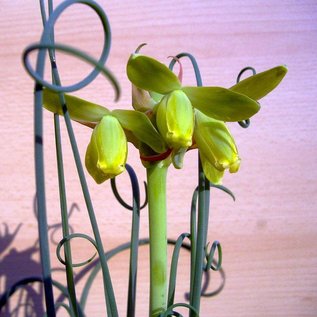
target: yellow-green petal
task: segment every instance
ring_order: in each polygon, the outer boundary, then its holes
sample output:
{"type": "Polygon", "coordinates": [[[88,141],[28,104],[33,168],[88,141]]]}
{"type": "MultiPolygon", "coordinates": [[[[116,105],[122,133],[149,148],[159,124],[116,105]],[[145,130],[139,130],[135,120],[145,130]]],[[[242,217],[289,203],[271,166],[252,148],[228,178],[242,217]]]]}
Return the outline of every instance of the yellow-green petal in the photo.
{"type": "Polygon", "coordinates": [[[231,90],[219,87],[183,87],[182,89],[191,101],[192,106],[204,113],[206,115],[215,119],[228,122],[239,121],[245,120],[251,117],[260,110],[260,105],[254,100],[245,95],[231,91],[231,90]]]}
{"type": "Polygon", "coordinates": [[[240,160],[235,142],[225,123],[211,118],[196,110],[195,121],[194,139],[200,151],[213,166],[220,171],[227,169],[231,172],[237,172],[240,164],[240,160]]]}
{"type": "Polygon", "coordinates": [[[100,184],[107,180],[109,177],[97,168],[98,156],[98,152],[95,137],[92,137],[89,143],[86,151],[85,160],[85,165],[88,172],[93,178],[97,184],[100,184]]]}
{"type": "Polygon", "coordinates": [[[127,67],[127,75],[129,79],[133,84],[139,88],[149,91],[156,92],[160,94],[166,94],[174,90],[181,88],[181,84],[177,77],[168,67],[156,60],[150,57],[138,54],[132,54],[128,62],[127,67]]]}
{"type": "Polygon", "coordinates": [[[153,125],[148,117],[144,113],[132,110],[114,110],[111,114],[117,118],[121,124],[123,128],[127,130],[132,132],[135,137],[152,148],[155,152],[160,153],[166,151],[166,145],[163,139],[153,125]]]}
{"type": "Polygon", "coordinates": [[[179,148],[185,148],[191,146],[192,142],[192,138],[194,126],[194,109],[193,109],[190,101],[184,92],[180,90],[175,90],[169,94],[163,97],[163,98],[156,108],[156,121],[158,129],[168,145],[172,148],[178,149],[179,148]]]}
{"type": "Polygon", "coordinates": [[[151,110],[155,106],[156,102],[152,97],[149,92],[139,88],[134,85],[132,85],[132,105],[134,109],[141,112],[145,112],[151,110]]]}
{"type": "Polygon", "coordinates": [[[252,99],[256,100],[260,99],[269,93],[278,86],[278,85],[287,73],[287,68],[284,66],[278,66],[268,70],[249,77],[241,81],[232,87],[231,86],[230,90],[246,95],[252,99]]]}
{"type": "Polygon", "coordinates": [[[222,184],[222,180],[224,173],[224,171],[220,171],[214,167],[204,155],[200,151],[200,158],[202,165],[202,166],[204,173],[209,181],[214,184],[216,185],[220,185],[222,184]]]}
{"type": "MultiPolygon", "coordinates": [[[[70,115],[71,119],[78,121],[85,122],[99,122],[102,118],[104,116],[110,113],[108,109],[94,103],[89,102],[83,99],[71,95],[65,94],[65,98],[68,111],[70,115]]],[[[44,89],[43,94],[43,106],[48,110],[63,116],[63,112],[58,93],[52,91],[48,89],[44,89]]]]}
{"type": "Polygon", "coordinates": [[[94,178],[97,183],[100,183],[110,178],[112,178],[120,174],[124,171],[127,157],[127,142],[125,134],[118,120],[114,116],[106,115],[101,120],[94,128],[90,142],[87,148],[85,160],[86,167],[90,175],[94,178]]]}
{"type": "Polygon", "coordinates": [[[156,103],[160,102],[164,95],[151,91],[149,91],[149,93],[151,97],[156,103]]]}

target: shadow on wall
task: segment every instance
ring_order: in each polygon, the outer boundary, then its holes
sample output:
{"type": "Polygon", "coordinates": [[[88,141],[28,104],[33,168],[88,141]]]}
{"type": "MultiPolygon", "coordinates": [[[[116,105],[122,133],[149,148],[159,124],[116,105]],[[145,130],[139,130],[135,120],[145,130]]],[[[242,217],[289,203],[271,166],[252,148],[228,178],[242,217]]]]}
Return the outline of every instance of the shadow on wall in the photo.
{"type": "MultiPolygon", "coordinates": [[[[41,268],[41,264],[33,259],[34,255],[39,253],[39,241],[37,238],[34,244],[23,250],[18,250],[11,246],[18,235],[22,224],[19,224],[16,228],[12,229],[4,222],[0,227],[0,317],[23,317],[44,316],[46,310],[44,307],[44,292],[41,268]]],[[[95,278],[101,267],[98,257],[85,265],[77,274],[74,274],[74,281],[75,285],[83,280],[88,281],[91,277],[95,278]]],[[[218,287],[214,291],[209,291],[210,277],[210,269],[204,269],[204,279],[201,291],[201,296],[206,297],[211,297],[220,293],[224,287],[225,283],[225,274],[222,268],[219,270],[220,282],[218,287]]],[[[57,246],[59,244],[61,235],[60,232],[62,225],[61,223],[56,223],[48,226],[48,231],[51,243],[57,246]]],[[[107,261],[118,253],[125,250],[129,250],[131,245],[130,241],[105,253],[107,261]]],[[[61,291],[56,300],[56,303],[62,303],[67,297],[67,292],[61,291]]],[[[72,204],[68,213],[69,219],[75,210],[79,211],[77,204],[72,204]]],[[[146,246],[149,242],[149,238],[139,240],[139,246],[146,246]]],[[[185,250],[190,251],[190,244],[183,243],[182,246],[185,250]]],[[[178,241],[169,239],[168,243],[173,246],[178,241]]],[[[34,209],[35,218],[37,219],[37,210],[35,202],[34,209]]],[[[89,284],[84,296],[88,296],[90,283],[89,284]]],[[[187,292],[184,299],[189,300],[189,295],[187,292]]],[[[70,225],[70,233],[75,232],[70,225]]],[[[213,265],[217,266],[216,260],[213,260],[213,265]]],[[[52,271],[60,270],[52,268],[52,271]]],[[[83,299],[83,293],[81,299],[83,299]]]]}
{"type": "MultiPolygon", "coordinates": [[[[34,260],[33,256],[39,252],[39,240],[37,239],[32,246],[20,251],[11,246],[19,232],[22,225],[21,222],[16,228],[12,229],[4,222],[0,228],[0,317],[16,317],[20,316],[27,317],[44,315],[44,294],[41,275],[41,267],[40,263],[34,260]],[[29,283],[32,279],[34,283],[29,283]],[[14,292],[14,296],[10,297],[14,292]]],[[[50,235],[50,239],[53,244],[57,245],[59,242],[56,237],[56,233],[60,233],[61,223],[57,223],[48,226],[48,231],[50,235]]],[[[79,211],[77,204],[72,204],[68,214],[68,218],[75,210],[79,211]]],[[[34,214],[37,219],[37,210],[34,198],[34,214]]],[[[71,233],[74,230],[70,227],[71,233]]]]}

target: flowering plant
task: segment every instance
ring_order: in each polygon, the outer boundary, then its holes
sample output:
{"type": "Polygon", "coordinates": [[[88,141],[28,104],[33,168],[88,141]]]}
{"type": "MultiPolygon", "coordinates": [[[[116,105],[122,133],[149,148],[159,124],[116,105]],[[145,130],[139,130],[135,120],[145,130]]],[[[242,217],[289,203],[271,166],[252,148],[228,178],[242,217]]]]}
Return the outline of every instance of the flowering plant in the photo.
{"type": "MultiPolygon", "coordinates": [[[[279,66],[253,76],[241,81],[229,89],[218,87],[182,87],[180,80],[169,68],[151,57],[136,53],[132,54],[127,64],[127,75],[133,86],[133,110],[111,110],[70,95],[65,95],[66,104],[71,118],[93,128],[91,139],[87,148],[85,162],[87,170],[98,184],[123,173],[127,159],[127,141],[131,142],[140,150],[140,157],[147,171],[147,178],[150,228],[151,280],[150,306],[151,316],[155,316],[167,309],[167,289],[166,184],[167,170],[171,163],[177,168],[181,168],[184,155],[189,149],[198,148],[203,171],[208,180],[215,185],[221,184],[225,169],[232,173],[238,172],[240,160],[235,142],[226,125],[226,121],[238,121],[247,120],[259,111],[260,107],[258,100],[275,88],[287,72],[285,66],[279,66]]],[[[43,106],[54,113],[62,114],[62,107],[58,100],[58,94],[45,88],[43,95],[43,106]]]]}
{"type": "Polygon", "coordinates": [[[139,151],[141,161],[147,171],[147,192],[149,219],[150,269],[150,302],[149,317],[180,315],[175,310],[178,305],[188,307],[191,316],[199,316],[203,272],[210,269],[217,270],[221,268],[221,247],[218,241],[213,242],[211,249],[207,251],[206,243],[208,227],[209,189],[212,185],[233,194],[221,185],[225,170],[234,173],[239,170],[240,159],[235,141],[227,126],[227,122],[239,122],[243,125],[260,110],[259,100],[270,92],[281,82],[287,71],[286,66],[278,66],[247,78],[229,88],[202,86],[200,74],[196,61],[192,55],[185,53],[174,56],[169,68],[152,57],[140,54],[141,46],[131,55],[127,63],[127,74],[132,86],[132,109],[122,110],[110,110],[104,107],[68,94],[88,84],[100,71],[107,76],[119,95],[119,86],[112,74],[104,65],[108,55],[110,42],[106,41],[100,59],[96,61],[82,52],[65,45],[54,43],[54,24],[62,12],[73,3],[79,2],[88,5],[97,12],[105,29],[105,38],[110,39],[109,27],[105,14],[99,5],[89,0],[67,0],[53,11],[49,0],[49,13],[47,21],[44,5],[41,1],[44,26],[43,34],[39,44],[29,46],[24,53],[24,61],[27,70],[35,80],[35,138],[37,197],[41,255],[47,312],[48,316],[55,316],[58,306],[54,301],[52,290],[53,285],[47,243],[47,224],[45,202],[42,138],[42,107],[54,113],[60,194],[63,229],[63,236],[58,247],[58,253],[64,245],[65,260],[59,259],[66,267],[68,305],[62,305],[73,316],[83,316],[85,306],[76,297],[72,258],[69,241],[77,237],[88,239],[97,249],[103,277],[107,315],[115,317],[118,313],[107,261],[87,185],[72,127],[72,120],[91,128],[91,137],[85,154],[85,165],[88,172],[98,185],[110,179],[116,197],[125,206],[133,210],[133,218],[130,248],[130,272],[128,296],[128,317],[134,316],[135,311],[138,245],[142,243],[138,235],[140,202],[136,177],[131,167],[127,164],[128,154],[127,142],[131,142],[139,151]],[[186,152],[198,148],[199,156],[199,184],[193,195],[191,218],[191,232],[182,234],[175,243],[169,279],[167,265],[167,218],[166,185],[168,168],[172,165],[181,170],[186,152]],[[59,116],[64,116],[86,203],[94,238],[81,234],[70,234],[65,212],[66,196],[59,126],[59,116]],[[60,50],[77,55],[95,66],[94,70],[84,81],[69,87],[61,86],[54,50],[60,50]],[[184,238],[190,241],[191,263],[189,303],[174,303],[178,254],[181,247],[186,246],[184,238]],[[134,197],[132,206],[127,206],[116,190],[115,177],[127,169],[130,176],[134,197]],[[182,70],[181,58],[186,56],[191,60],[196,73],[197,87],[182,86],[182,70]],[[49,52],[53,80],[50,84],[43,79],[45,50],[49,52]],[[28,60],[28,53],[39,48],[36,71],[32,69],[28,60]],[[177,62],[181,65],[178,76],[173,71],[173,65],[177,62]],[[218,250],[218,259],[213,258],[218,250]]]}

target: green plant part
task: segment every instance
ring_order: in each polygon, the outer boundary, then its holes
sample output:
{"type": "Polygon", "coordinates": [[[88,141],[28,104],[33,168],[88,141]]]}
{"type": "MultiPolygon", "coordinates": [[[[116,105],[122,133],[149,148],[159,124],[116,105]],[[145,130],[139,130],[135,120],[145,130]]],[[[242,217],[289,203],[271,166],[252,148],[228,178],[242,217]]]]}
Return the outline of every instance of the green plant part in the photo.
{"type": "Polygon", "coordinates": [[[165,65],[150,57],[139,54],[132,54],[127,65],[127,74],[130,81],[138,88],[149,91],[155,100],[159,99],[158,93],[162,97],[176,90],[179,90],[185,93],[194,108],[196,108],[205,114],[216,119],[226,121],[238,121],[248,119],[258,112],[260,108],[258,102],[252,99],[247,96],[231,90],[219,87],[182,87],[181,83],[176,75],[165,65]]]}
{"type": "Polygon", "coordinates": [[[106,114],[96,126],[93,131],[90,142],[87,148],[85,160],[85,164],[88,171],[95,181],[99,184],[110,178],[112,178],[122,173],[125,169],[125,165],[127,158],[127,140],[123,129],[118,120],[113,116],[106,114]]]}
{"type": "Polygon", "coordinates": [[[176,90],[166,95],[165,95],[154,110],[156,114],[156,123],[159,131],[170,148],[178,149],[181,148],[186,148],[192,145],[192,138],[194,126],[194,111],[188,97],[180,90],[176,90]]]}
{"type": "Polygon", "coordinates": [[[216,120],[205,115],[196,109],[195,118],[196,122],[195,123],[194,139],[200,151],[200,155],[205,174],[210,181],[215,184],[220,184],[225,170],[229,170],[232,174],[238,171],[240,164],[240,160],[235,142],[226,125],[223,121],[216,120]]]}
{"type": "Polygon", "coordinates": [[[157,102],[151,96],[148,91],[143,90],[139,88],[134,85],[132,85],[132,105],[134,109],[141,112],[145,112],[153,110],[153,109],[157,102]]]}
{"type": "Polygon", "coordinates": [[[162,135],[169,147],[172,147],[171,155],[173,163],[176,168],[181,168],[184,156],[190,143],[172,142],[172,137],[175,133],[169,133],[169,122],[173,122],[178,132],[181,127],[187,127],[183,123],[185,117],[189,123],[189,103],[195,110],[195,117],[194,138],[196,143],[193,147],[198,147],[204,171],[208,179],[215,184],[220,184],[226,168],[232,173],[239,170],[240,160],[234,140],[226,126],[225,122],[243,121],[250,118],[259,111],[260,106],[257,101],[277,87],[287,72],[287,67],[279,66],[247,78],[241,81],[229,89],[218,87],[183,87],[178,77],[166,66],[153,58],[136,53],[131,55],[127,65],[127,74],[132,84],[137,87],[138,95],[147,96],[141,100],[143,109],[153,109],[158,129],[162,135]],[[181,102],[174,98],[171,112],[167,112],[169,99],[173,94],[186,98],[186,102],[181,102]],[[156,102],[157,106],[152,105],[156,102]]]}
{"type": "Polygon", "coordinates": [[[92,135],[86,154],[86,167],[89,173],[93,178],[99,184],[110,178],[114,177],[124,171],[124,167],[126,160],[126,146],[127,141],[132,143],[139,149],[143,143],[154,153],[164,153],[167,149],[165,141],[145,113],[133,110],[123,110],[119,109],[111,111],[106,108],[71,95],[65,94],[67,109],[61,106],[58,94],[46,88],[43,92],[43,106],[50,111],[62,115],[67,111],[72,119],[82,124],[94,129],[92,135]],[[108,167],[103,166],[100,159],[109,156],[109,162],[105,163],[108,167]]]}
{"type": "Polygon", "coordinates": [[[287,68],[285,65],[281,65],[260,73],[256,74],[241,81],[232,87],[231,86],[230,90],[246,95],[251,98],[255,100],[259,100],[265,96],[277,87],[287,73],[287,68]]]}

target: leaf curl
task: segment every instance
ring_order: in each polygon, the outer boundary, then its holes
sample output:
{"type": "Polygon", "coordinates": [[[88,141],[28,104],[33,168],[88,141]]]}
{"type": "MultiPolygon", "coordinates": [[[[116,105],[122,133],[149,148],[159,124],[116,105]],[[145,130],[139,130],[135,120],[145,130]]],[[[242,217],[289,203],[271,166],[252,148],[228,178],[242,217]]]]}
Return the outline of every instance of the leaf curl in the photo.
{"type": "MultiPolygon", "coordinates": [[[[97,246],[95,240],[94,240],[89,236],[85,234],[79,233],[75,233],[64,237],[59,243],[56,249],[56,255],[59,261],[64,265],[66,265],[66,264],[65,260],[63,260],[60,253],[61,249],[65,242],[72,240],[70,239],[78,238],[82,238],[88,240],[97,250],[97,246]]],[[[72,264],[72,267],[80,267],[85,265],[93,261],[93,260],[97,254],[97,251],[94,255],[87,260],[79,263],[72,264]]]]}

